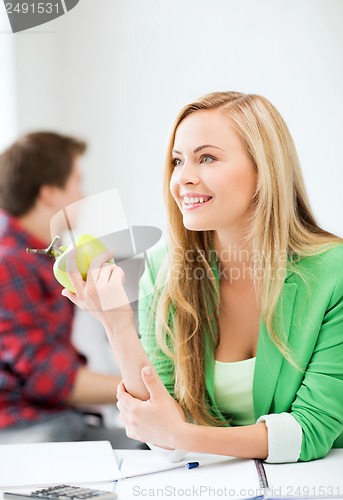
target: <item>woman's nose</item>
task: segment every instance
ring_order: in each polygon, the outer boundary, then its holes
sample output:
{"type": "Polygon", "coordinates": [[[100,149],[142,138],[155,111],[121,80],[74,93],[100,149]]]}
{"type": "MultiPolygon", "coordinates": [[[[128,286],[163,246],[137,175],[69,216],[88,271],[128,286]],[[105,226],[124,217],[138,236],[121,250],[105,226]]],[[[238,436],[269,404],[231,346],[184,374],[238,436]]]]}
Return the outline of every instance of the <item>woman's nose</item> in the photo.
{"type": "Polygon", "coordinates": [[[185,184],[189,183],[196,184],[199,182],[199,176],[197,170],[196,165],[190,162],[185,162],[180,168],[178,173],[178,177],[177,180],[179,184],[185,184]]]}

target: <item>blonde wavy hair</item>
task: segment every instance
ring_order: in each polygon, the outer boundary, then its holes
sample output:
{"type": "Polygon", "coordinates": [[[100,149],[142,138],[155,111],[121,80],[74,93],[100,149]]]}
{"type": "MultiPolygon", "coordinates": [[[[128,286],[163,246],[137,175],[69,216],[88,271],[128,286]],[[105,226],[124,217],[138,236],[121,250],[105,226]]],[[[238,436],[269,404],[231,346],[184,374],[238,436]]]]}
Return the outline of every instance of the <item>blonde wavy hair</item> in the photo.
{"type": "Polygon", "coordinates": [[[263,270],[263,279],[256,279],[254,283],[260,303],[261,316],[272,340],[289,362],[296,364],[283,338],[283,331],[278,327],[274,314],[286,274],[286,265],[298,272],[294,262],[303,257],[319,254],[336,245],[343,240],[319,227],[311,210],[294,144],[286,124],[277,109],[263,96],[234,92],[219,92],[209,94],[185,106],[179,113],[173,125],[167,151],[164,178],[164,196],[169,227],[168,264],[162,273],[166,273],[163,279],[166,284],[155,297],[151,312],[150,320],[155,319],[157,343],[164,353],[173,359],[175,374],[174,395],[185,411],[198,423],[204,425],[223,425],[211,413],[205,391],[205,335],[214,351],[219,341],[219,323],[220,293],[209,258],[213,249],[213,231],[188,231],[183,224],[182,213],[171,194],[169,185],[173,170],[172,153],[176,131],[180,123],[191,114],[207,110],[217,110],[229,119],[251,158],[257,171],[257,186],[252,201],[253,211],[246,240],[260,257],[257,265],[263,270]],[[203,271],[203,279],[195,281],[188,276],[195,276],[199,269],[203,271]],[[191,255],[197,256],[193,260],[186,257],[191,255]]]}

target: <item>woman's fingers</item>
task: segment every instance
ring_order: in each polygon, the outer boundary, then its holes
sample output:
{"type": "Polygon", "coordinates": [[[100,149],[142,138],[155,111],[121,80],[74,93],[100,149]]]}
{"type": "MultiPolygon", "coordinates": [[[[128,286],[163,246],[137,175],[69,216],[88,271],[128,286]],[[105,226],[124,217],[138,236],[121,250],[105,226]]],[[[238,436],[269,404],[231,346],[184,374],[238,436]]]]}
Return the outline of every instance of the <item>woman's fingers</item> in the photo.
{"type": "MultiPolygon", "coordinates": [[[[113,266],[118,267],[113,264],[109,264],[108,261],[114,258],[114,251],[108,251],[100,254],[91,261],[87,274],[87,281],[93,281],[94,285],[102,274],[102,282],[108,282],[113,271],[113,266]]],[[[66,272],[74,288],[77,296],[84,290],[85,283],[78,269],[76,260],[77,250],[75,248],[67,252],[66,259],[66,272]]]]}
{"type": "Polygon", "coordinates": [[[87,274],[86,281],[84,281],[82,276],[78,270],[76,256],[77,249],[72,249],[66,256],[66,266],[67,274],[75,290],[74,296],[64,293],[73,303],[86,310],[95,311],[100,314],[109,311],[114,311],[122,313],[130,313],[130,301],[123,287],[124,279],[124,273],[122,269],[113,262],[114,251],[103,252],[91,260],[87,274]],[[77,302],[76,298],[81,300],[77,302]]]}
{"type": "Polygon", "coordinates": [[[119,394],[118,399],[117,406],[120,411],[134,409],[132,408],[136,407],[137,403],[141,401],[133,397],[128,393],[126,392],[122,392],[124,393],[119,394]]]}
{"type": "Polygon", "coordinates": [[[63,295],[63,297],[66,297],[77,306],[80,306],[79,301],[75,294],[69,290],[66,289],[68,288],[63,288],[61,295],[63,295]]]}
{"type": "Polygon", "coordinates": [[[122,380],[118,385],[117,387],[117,391],[116,395],[118,400],[119,400],[121,395],[126,392],[125,386],[124,385],[122,380]]]}
{"type": "Polygon", "coordinates": [[[104,263],[100,268],[98,277],[97,282],[96,282],[98,286],[106,285],[110,280],[112,274],[116,266],[113,264],[108,263],[104,263]]]}
{"type": "Polygon", "coordinates": [[[112,264],[112,272],[109,279],[111,281],[117,281],[117,280],[122,284],[120,285],[124,285],[125,277],[124,272],[122,268],[114,264],[112,264]]]}
{"type": "Polygon", "coordinates": [[[109,260],[113,259],[114,255],[114,251],[108,251],[100,254],[93,259],[92,260],[90,264],[87,276],[88,278],[88,276],[92,278],[94,283],[98,281],[102,268],[109,260]]]}

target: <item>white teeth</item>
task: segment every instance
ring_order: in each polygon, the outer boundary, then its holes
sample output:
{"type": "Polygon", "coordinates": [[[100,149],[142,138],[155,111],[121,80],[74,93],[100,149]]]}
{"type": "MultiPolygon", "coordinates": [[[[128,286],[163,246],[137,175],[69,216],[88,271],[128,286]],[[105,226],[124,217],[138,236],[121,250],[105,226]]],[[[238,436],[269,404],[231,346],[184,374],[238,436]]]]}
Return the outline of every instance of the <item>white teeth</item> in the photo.
{"type": "Polygon", "coordinates": [[[209,201],[210,198],[198,197],[191,197],[185,196],[184,199],[184,203],[186,204],[190,204],[203,203],[209,201]]]}

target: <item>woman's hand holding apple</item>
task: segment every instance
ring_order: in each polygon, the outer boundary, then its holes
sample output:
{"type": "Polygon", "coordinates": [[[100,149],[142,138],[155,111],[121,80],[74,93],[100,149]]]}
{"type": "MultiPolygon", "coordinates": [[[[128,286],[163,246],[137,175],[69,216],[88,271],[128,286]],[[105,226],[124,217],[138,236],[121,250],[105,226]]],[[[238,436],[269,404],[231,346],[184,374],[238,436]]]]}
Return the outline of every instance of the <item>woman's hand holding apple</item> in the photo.
{"type": "Polygon", "coordinates": [[[132,309],[124,288],[124,271],[114,263],[114,252],[108,252],[102,241],[93,236],[84,234],[76,238],[72,246],[68,247],[63,246],[57,247],[56,243],[59,239],[59,235],[55,237],[47,249],[27,249],[27,253],[40,253],[56,258],[53,268],[54,275],[59,283],[64,287],[62,294],[83,310],[87,311],[102,323],[117,359],[125,386],[131,395],[145,401],[148,397],[147,389],[141,378],[140,373],[142,366],[148,366],[150,362],[142,346],[136,330],[132,309]],[[131,363],[126,363],[129,358],[131,363]]]}
{"type": "Polygon", "coordinates": [[[133,314],[131,306],[123,285],[125,279],[123,270],[114,263],[109,262],[114,256],[114,252],[105,252],[98,255],[91,260],[85,281],[77,268],[76,249],[68,252],[66,263],[66,269],[68,277],[73,286],[75,293],[65,288],[62,292],[62,295],[66,296],[75,304],[83,310],[86,310],[101,322],[106,330],[112,331],[118,329],[124,324],[133,320],[133,314]]]}
{"type": "Polygon", "coordinates": [[[73,254],[73,258],[75,258],[76,268],[82,276],[83,280],[86,280],[89,267],[92,260],[99,255],[106,252],[107,250],[106,246],[97,238],[88,234],[83,234],[78,236],[73,244],[68,247],[64,246],[60,247],[54,252],[55,254],[56,260],[53,267],[53,272],[57,281],[63,286],[75,294],[75,289],[68,276],[67,271],[67,260],[70,253],[74,248],[77,251],[73,254]]]}

